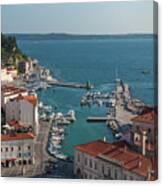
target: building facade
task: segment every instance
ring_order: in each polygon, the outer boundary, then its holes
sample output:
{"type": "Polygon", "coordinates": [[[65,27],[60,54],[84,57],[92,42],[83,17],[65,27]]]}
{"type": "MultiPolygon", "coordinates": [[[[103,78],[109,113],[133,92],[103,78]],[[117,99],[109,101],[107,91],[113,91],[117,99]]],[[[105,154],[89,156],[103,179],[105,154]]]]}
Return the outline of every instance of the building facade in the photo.
{"type": "Polygon", "coordinates": [[[34,164],[35,160],[34,147],[34,137],[33,133],[27,132],[29,133],[25,133],[7,134],[2,134],[1,137],[1,166],[3,167],[7,167],[18,166],[23,165],[34,164]]]}
{"type": "Polygon", "coordinates": [[[6,103],[11,99],[18,97],[19,95],[26,96],[28,95],[28,91],[26,89],[17,87],[13,85],[3,85],[1,89],[1,107],[5,110],[6,103]]]}
{"type": "Polygon", "coordinates": [[[157,156],[157,113],[153,110],[151,111],[149,111],[137,116],[132,119],[133,127],[131,128],[130,137],[133,148],[144,155],[151,156],[157,156]]]}
{"type": "Polygon", "coordinates": [[[150,158],[145,157],[139,154],[129,150],[126,146],[126,145],[119,146],[119,144],[112,144],[99,140],[98,141],[94,141],[86,144],[79,145],[75,147],[74,173],[75,174],[77,178],[92,179],[103,179],[126,180],[152,180],[156,178],[156,170],[154,170],[154,166],[153,163],[150,158]]]}
{"type": "Polygon", "coordinates": [[[33,128],[35,133],[37,134],[38,132],[39,123],[38,118],[38,104],[37,97],[34,95],[29,95],[25,96],[19,95],[19,96],[13,99],[9,99],[11,100],[6,103],[6,121],[8,122],[12,120],[20,121],[21,122],[26,124],[26,127],[31,127],[33,128]]]}

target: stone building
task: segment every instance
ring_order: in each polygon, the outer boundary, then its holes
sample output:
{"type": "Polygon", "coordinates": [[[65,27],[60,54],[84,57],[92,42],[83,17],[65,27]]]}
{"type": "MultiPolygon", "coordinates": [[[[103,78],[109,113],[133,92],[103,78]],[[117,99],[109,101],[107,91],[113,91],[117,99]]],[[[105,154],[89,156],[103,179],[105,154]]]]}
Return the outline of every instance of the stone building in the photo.
{"type": "Polygon", "coordinates": [[[157,176],[156,175],[155,163],[151,159],[144,156],[133,151],[130,151],[125,142],[120,142],[112,144],[105,142],[101,140],[97,140],[92,142],[76,146],[75,149],[74,172],[77,178],[90,179],[103,179],[126,180],[155,180],[157,176]]]}
{"type": "Polygon", "coordinates": [[[1,136],[1,166],[3,167],[7,167],[18,166],[23,165],[34,164],[35,160],[34,147],[34,137],[33,133],[28,132],[26,133],[21,133],[3,134],[1,136]]]}

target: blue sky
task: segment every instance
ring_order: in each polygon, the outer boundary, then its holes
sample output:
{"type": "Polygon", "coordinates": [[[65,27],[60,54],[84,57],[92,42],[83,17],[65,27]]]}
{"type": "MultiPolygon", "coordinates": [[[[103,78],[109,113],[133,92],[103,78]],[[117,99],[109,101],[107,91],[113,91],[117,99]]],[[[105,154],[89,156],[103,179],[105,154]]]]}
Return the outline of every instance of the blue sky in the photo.
{"type": "Polygon", "coordinates": [[[16,5],[3,5],[1,11],[1,15],[2,32],[7,33],[53,33],[51,32],[60,33],[90,34],[112,34],[135,33],[153,33],[153,1],[118,2],[114,2],[86,3],[72,3],[50,4],[16,5]]]}

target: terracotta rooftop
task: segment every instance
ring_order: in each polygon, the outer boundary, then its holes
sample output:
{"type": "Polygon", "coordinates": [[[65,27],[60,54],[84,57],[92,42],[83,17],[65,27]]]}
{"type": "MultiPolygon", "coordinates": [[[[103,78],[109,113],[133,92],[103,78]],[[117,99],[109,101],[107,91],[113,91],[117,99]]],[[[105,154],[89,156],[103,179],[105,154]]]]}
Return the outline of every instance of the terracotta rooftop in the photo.
{"type": "Polygon", "coordinates": [[[140,115],[137,116],[132,119],[131,120],[131,121],[136,122],[144,123],[149,124],[156,124],[157,119],[157,115],[155,111],[150,111],[152,112],[148,112],[144,114],[140,115]]]}
{"type": "Polygon", "coordinates": [[[27,92],[27,90],[23,88],[16,87],[13,85],[6,85],[2,86],[2,89],[1,89],[4,95],[4,96],[8,96],[21,93],[26,92],[27,92]]]}
{"type": "Polygon", "coordinates": [[[22,96],[21,93],[19,96],[11,100],[25,100],[32,104],[32,105],[36,106],[37,102],[37,97],[33,95],[22,96]]]}
{"type": "Polygon", "coordinates": [[[34,139],[34,134],[30,132],[26,132],[28,133],[23,133],[9,134],[2,134],[1,137],[1,141],[12,141],[23,140],[30,139],[34,139]]]}
{"type": "Polygon", "coordinates": [[[101,153],[105,152],[107,148],[111,149],[112,147],[112,145],[108,143],[101,140],[96,140],[98,141],[91,142],[89,143],[76,146],[75,149],[78,150],[82,151],[82,152],[90,154],[92,156],[96,156],[100,154],[101,153]]]}
{"type": "Polygon", "coordinates": [[[154,166],[150,158],[148,158],[126,148],[126,144],[123,142],[124,141],[111,144],[110,143],[99,140],[88,143],[76,146],[76,150],[78,150],[101,159],[105,159],[106,160],[115,162],[122,167],[127,170],[135,173],[141,176],[147,176],[149,169],[151,170],[155,167],[154,166]]]}

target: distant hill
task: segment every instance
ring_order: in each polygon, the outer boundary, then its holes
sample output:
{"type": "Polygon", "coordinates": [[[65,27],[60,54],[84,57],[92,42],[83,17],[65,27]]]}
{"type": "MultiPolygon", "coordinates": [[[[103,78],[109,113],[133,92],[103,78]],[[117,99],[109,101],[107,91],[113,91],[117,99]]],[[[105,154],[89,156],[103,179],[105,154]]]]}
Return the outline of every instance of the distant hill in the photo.
{"type": "Polygon", "coordinates": [[[129,34],[113,35],[82,35],[74,34],[58,33],[52,33],[50,34],[11,34],[14,35],[19,41],[19,39],[24,40],[70,40],[87,39],[101,39],[118,38],[144,38],[157,37],[156,35],[152,34],[129,34]]]}
{"type": "Polygon", "coordinates": [[[18,48],[16,40],[16,37],[11,35],[7,35],[1,34],[1,59],[2,65],[6,66],[9,65],[16,65],[16,61],[17,62],[21,60],[27,59],[27,56],[26,55],[22,53],[22,51],[18,48]]]}

